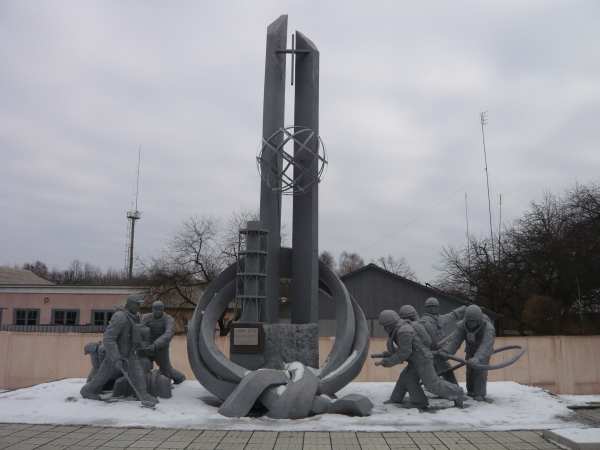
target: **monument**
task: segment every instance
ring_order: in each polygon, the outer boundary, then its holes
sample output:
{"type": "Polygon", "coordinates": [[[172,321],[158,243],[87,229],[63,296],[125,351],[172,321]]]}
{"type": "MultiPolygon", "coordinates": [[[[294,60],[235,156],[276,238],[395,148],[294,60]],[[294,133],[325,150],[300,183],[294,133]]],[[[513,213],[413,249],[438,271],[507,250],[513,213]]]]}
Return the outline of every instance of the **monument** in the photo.
{"type": "Polygon", "coordinates": [[[257,158],[261,180],[259,221],[249,222],[241,232],[242,247],[238,262],[225,270],[208,286],[198,303],[188,329],[188,355],[193,372],[203,386],[224,402],[219,411],[225,416],[245,416],[255,407],[264,407],[268,416],[276,418],[299,418],[318,413],[331,412],[365,415],[370,413],[373,404],[366,398],[355,394],[338,399],[333,396],[359,373],[367,356],[369,334],[365,316],[336,274],[318,261],[318,187],[327,162],[325,151],[319,132],[319,51],[313,42],[299,31],[292,35],[292,48],[287,48],[287,16],[283,15],[268,26],[267,33],[263,114],[262,147],[257,158]],[[320,296],[336,303],[337,329],[335,343],[323,367],[319,367],[318,326],[318,304],[320,296]],[[214,340],[215,323],[232,301],[238,301],[242,310],[240,320],[233,325],[229,360],[216,346],[214,340]],[[292,248],[281,247],[281,204],[283,194],[292,196],[293,206],[292,248]],[[292,81],[295,85],[294,125],[286,127],[284,123],[286,75],[286,59],[290,55],[292,81]],[[290,324],[280,321],[281,279],[291,279],[290,306],[290,324]]]}
{"type": "Polygon", "coordinates": [[[489,318],[484,314],[479,306],[473,304],[458,308],[443,316],[439,316],[439,301],[432,297],[425,301],[426,313],[420,320],[416,310],[412,305],[406,304],[401,306],[398,312],[391,310],[380,311],[379,323],[389,335],[385,352],[370,355],[380,361],[375,362],[375,366],[392,367],[403,362],[407,362],[398,379],[389,399],[384,403],[394,403],[403,404],[407,393],[409,397],[409,405],[423,411],[428,410],[429,400],[423,388],[440,398],[452,400],[455,406],[462,408],[465,397],[452,372],[467,365],[467,395],[477,401],[485,401],[488,371],[505,368],[519,360],[526,352],[520,345],[511,345],[493,349],[495,330],[489,318]],[[511,350],[519,350],[514,355],[496,364],[490,364],[491,355],[511,350]],[[465,345],[466,359],[455,356],[463,341],[465,345]],[[449,359],[460,363],[452,367],[447,363],[449,359]],[[442,332],[443,327],[450,330],[445,337],[442,332]]]}
{"type": "Polygon", "coordinates": [[[124,307],[117,309],[113,315],[104,333],[102,343],[87,344],[84,350],[86,354],[90,354],[92,369],[85,384],[80,391],[82,397],[93,400],[113,401],[121,397],[136,396],[143,406],[153,408],[158,402],[157,396],[167,398],[171,397],[170,380],[152,369],[152,360],[145,354],[145,350],[151,343],[151,329],[140,322],[139,313],[140,306],[144,300],[144,294],[135,294],[127,297],[124,307]],[[107,397],[103,394],[105,390],[111,390],[112,394],[107,397]]]}

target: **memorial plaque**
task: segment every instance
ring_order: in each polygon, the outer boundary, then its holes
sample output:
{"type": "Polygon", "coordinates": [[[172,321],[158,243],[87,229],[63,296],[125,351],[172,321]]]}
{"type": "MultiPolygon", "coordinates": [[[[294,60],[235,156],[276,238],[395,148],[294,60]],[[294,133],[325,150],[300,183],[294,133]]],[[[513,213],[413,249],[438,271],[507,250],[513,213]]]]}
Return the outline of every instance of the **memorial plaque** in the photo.
{"type": "Polygon", "coordinates": [[[264,331],[262,323],[254,322],[238,322],[232,326],[230,341],[230,351],[233,353],[258,353],[262,352],[264,344],[264,331]]]}
{"type": "Polygon", "coordinates": [[[237,346],[246,345],[257,346],[259,343],[259,330],[256,328],[244,328],[240,327],[236,328],[234,338],[234,345],[237,346]]]}

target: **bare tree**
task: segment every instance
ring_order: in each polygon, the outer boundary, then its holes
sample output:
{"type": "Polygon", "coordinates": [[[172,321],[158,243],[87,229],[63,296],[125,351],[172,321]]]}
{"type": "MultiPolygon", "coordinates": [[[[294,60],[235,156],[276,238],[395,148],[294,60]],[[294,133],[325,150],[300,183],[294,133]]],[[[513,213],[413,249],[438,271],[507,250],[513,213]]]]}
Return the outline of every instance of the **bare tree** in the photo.
{"type": "Polygon", "coordinates": [[[223,254],[232,261],[236,261],[238,256],[239,236],[239,230],[246,227],[247,222],[252,221],[258,221],[259,219],[257,211],[245,210],[232,213],[222,231],[221,242],[223,254]]]}
{"type": "MultiPolygon", "coordinates": [[[[156,299],[170,299],[177,302],[179,306],[195,306],[202,289],[229,265],[235,263],[238,257],[239,235],[239,229],[245,227],[248,220],[257,220],[257,214],[249,211],[234,212],[226,222],[212,217],[193,216],[187,219],[169,242],[161,257],[152,259],[149,263],[143,265],[147,278],[153,283],[152,294],[156,299]]],[[[221,334],[225,335],[229,331],[232,321],[237,320],[235,316],[227,318],[225,313],[219,320],[221,334]]]]}
{"type": "Polygon", "coordinates": [[[395,274],[414,281],[417,281],[416,275],[409,265],[404,257],[394,258],[391,254],[386,257],[380,257],[373,262],[388,271],[395,274]]]}
{"type": "Polygon", "coordinates": [[[25,270],[29,270],[41,278],[48,279],[49,273],[48,268],[44,262],[37,260],[33,263],[26,263],[21,267],[25,270]]]}
{"type": "Polygon", "coordinates": [[[356,253],[351,253],[344,251],[340,254],[338,268],[338,274],[341,276],[356,270],[364,266],[364,261],[361,256],[356,253]]]}
{"type": "MultiPolygon", "coordinates": [[[[600,313],[600,284],[598,276],[600,269],[600,186],[595,185],[583,186],[577,185],[562,196],[546,194],[541,202],[534,202],[517,222],[504,230],[500,257],[492,258],[490,239],[470,239],[469,252],[451,247],[443,250],[444,261],[442,286],[457,291],[503,315],[503,319],[521,332],[532,331],[540,333],[557,332],[566,333],[583,332],[581,315],[600,313]]],[[[588,332],[598,332],[597,318],[595,328],[588,328],[588,332]]]]}
{"type": "Polygon", "coordinates": [[[336,264],[335,260],[333,256],[329,251],[325,250],[319,255],[319,260],[323,263],[333,271],[335,272],[336,270],[336,264]]]}

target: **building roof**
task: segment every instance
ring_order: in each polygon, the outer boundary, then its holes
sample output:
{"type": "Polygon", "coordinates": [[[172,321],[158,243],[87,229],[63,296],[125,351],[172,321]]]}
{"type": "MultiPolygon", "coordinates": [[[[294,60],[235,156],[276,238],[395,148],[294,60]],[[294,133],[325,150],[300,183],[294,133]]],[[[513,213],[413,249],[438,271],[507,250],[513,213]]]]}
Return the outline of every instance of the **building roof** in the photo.
{"type": "MultiPolygon", "coordinates": [[[[407,284],[419,289],[425,293],[432,297],[445,298],[453,301],[459,304],[466,305],[472,304],[471,302],[447,293],[443,291],[417,282],[391,272],[373,263],[370,263],[358,269],[341,276],[342,281],[346,282],[348,280],[366,274],[367,272],[374,271],[378,272],[396,281],[407,284]]],[[[497,317],[498,313],[480,305],[479,305],[485,313],[493,318],[497,317]]]]}
{"type": "Polygon", "coordinates": [[[0,285],[52,285],[53,283],[39,276],[28,270],[18,269],[0,266],[0,285]]]}
{"type": "Polygon", "coordinates": [[[127,295],[142,292],[147,292],[149,288],[141,286],[111,285],[91,285],[45,284],[4,284],[0,283],[0,293],[55,294],[80,294],[85,295],[94,294],[111,295],[115,294],[120,295],[127,295]]]}

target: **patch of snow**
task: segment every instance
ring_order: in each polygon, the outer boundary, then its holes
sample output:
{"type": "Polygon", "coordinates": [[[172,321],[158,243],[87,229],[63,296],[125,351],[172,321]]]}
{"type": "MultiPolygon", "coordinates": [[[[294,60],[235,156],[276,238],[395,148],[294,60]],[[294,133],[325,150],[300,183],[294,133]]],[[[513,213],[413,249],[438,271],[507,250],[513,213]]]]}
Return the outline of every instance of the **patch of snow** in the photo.
{"type": "Polygon", "coordinates": [[[521,385],[513,382],[493,382],[488,384],[488,396],[492,403],[479,403],[470,399],[465,402],[466,408],[462,409],[453,408],[451,402],[439,399],[431,399],[432,412],[421,413],[414,409],[405,409],[392,404],[382,404],[391,393],[395,383],[385,382],[358,382],[350,384],[338,393],[339,397],[353,393],[367,396],[375,405],[371,417],[350,417],[332,414],[321,415],[299,420],[280,420],[263,417],[233,419],[218,415],[218,407],[208,405],[214,397],[196,381],[187,381],[174,387],[172,399],[161,399],[155,410],[141,408],[137,401],[123,401],[112,403],[83,399],[79,393],[85,379],[67,379],[0,394],[0,422],[22,423],[69,424],[85,424],[101,426],[138,426],[238,430],[333,431],[347,430],[356,431],[408,431],[544,429],[573,427],[575,423],[562,420],[575,415],[561,399],[548,393],[540,388],[521,385]]]}

